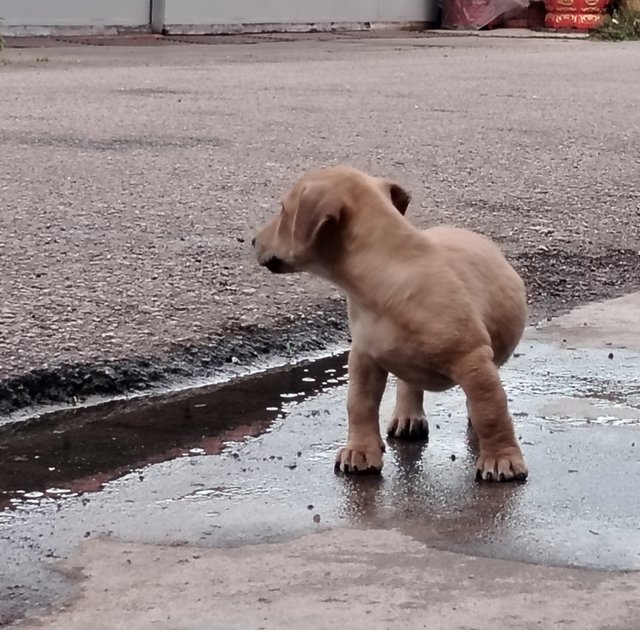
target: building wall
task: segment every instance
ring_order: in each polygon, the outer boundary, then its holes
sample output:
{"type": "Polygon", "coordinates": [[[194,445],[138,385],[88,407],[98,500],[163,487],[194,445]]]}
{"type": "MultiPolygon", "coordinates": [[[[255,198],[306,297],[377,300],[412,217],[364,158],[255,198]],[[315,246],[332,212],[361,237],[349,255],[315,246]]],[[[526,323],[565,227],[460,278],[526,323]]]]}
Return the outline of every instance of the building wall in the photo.
{"type": "Polygon", "coordinates": [[[150,9],[150,0],[0,0],[0,16],[3,20],[3,31],[9,32],[37,34],[51,32],[73,32],[77,30],[102,30],[106,27],[139,28],[146,28],[149,23],[150,9]]]}
{"type": "Polygon", "coordinates": [[[301,28],[310,24],[327,25],[334,23],[352,24],[363,23],[420,22],[435,21],[435,3],[427,0],[166,0],[165,26],[169,32],[186,30],[195,31],[219,30],[216,26],[226,25],[235,26],[265,25],[282,24],[293,28],[297,25],[301,28]]]}
{"type": "Polygon", "coordinates": [[[110,31],[120,29],[149,30],[151,7],[154,6],[154,25],[159,31],[163,24],[168,32],[183,33],[247,32],[257,30],[305,30],[338,27],[367,27],[370,23],[377,24],[425,22],[435,22],[437,0],[0,0],[0,18],[4,19],[0,30],[6,34],[56,34],[110,31]]]}

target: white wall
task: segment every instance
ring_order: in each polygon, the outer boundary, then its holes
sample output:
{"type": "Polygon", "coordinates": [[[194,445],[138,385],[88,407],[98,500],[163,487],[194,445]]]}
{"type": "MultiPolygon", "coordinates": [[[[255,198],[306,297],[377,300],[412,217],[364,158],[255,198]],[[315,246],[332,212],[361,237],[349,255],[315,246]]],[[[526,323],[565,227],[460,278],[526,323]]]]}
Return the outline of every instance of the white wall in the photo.
{"type": "Polygon", "coordinates": [[[7,32],[29,26],[31,31],[35,33],[34,27],[42,27],[54,30],[64,27],[103,27],[107,26],[140,27],[149,24],[150,6],[149,0],[0,0],[0,16],[3,20],[3,30],[7,32]]]}
{"type": "Polygon", "coordinates": [[[184,30],[195,32],[198,26],[268,24],[282,23],[287,25],[321,23],[400,22],[435,21],[436,0],[166,0],[165,26],[169,32],[184,30]],[[192,25],[193,29],[179,29],[180,25],[192,25]]]}
{"type": "MultiPolygon", "coordinates": [[[[311,24],[319,27],[332,24],[351,26],[369,22],[379,23],[436,21],[437,0],[163,0],[155,0],[156,9],[161,13],[165,3],[165,24],[169,33],[239,32],[252,30],[251,25],[282,25],[282,30],[307,30],[311,24]]],[[[6,34],[56,34],[104,31],[112,27],[145,29],[149,27],[151,0],[0,0],[0,16],[4,21],[0,30],[6,34]]]]}

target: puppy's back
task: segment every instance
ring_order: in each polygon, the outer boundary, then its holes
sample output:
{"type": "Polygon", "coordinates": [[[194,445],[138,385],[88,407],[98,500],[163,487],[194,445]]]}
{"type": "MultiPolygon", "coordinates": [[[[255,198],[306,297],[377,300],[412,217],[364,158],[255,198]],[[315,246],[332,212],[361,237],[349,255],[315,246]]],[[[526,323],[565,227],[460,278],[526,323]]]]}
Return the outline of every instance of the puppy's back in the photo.
{"type": "Polygon", "coordinates": [[[496,363],[502,364],[511,354],[522,336],[527,319],[526,289],[523,281],[496,244],[482,235],[465,229],[446,226],[439,226],[425,230],[424,234],[437,249],[459,282],[464,284],[491,337],[496,363]]]}

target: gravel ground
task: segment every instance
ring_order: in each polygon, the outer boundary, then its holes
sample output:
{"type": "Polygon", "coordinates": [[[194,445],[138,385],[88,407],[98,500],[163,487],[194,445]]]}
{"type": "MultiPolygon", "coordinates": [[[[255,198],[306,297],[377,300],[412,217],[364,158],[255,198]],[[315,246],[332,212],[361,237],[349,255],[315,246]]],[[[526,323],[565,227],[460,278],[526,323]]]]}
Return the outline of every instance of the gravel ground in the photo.
{"type": "Polygon", "coordinates": [[[167,379],[208,372],[234,357],[247,362],[273,350],[296,352],[346,338],[343,304],[333,288],[314,278],[275,277],[256,267],[249,244],[253,232],[277,207],[278,195],[304,170],[343,161],[398,180],[414,193],[409,216],[422,227],[446,221],[474,228],[496,238],[527,280],[535,318],[578,303],[619,294],[640,287],[640,108],[640,45],[577,41],[404,36],[378,39],[116,47],[75,46],[4,51],[0,68],[0,267],[0,414],[32,404],[96,393],[113,393],[167,379]]]}

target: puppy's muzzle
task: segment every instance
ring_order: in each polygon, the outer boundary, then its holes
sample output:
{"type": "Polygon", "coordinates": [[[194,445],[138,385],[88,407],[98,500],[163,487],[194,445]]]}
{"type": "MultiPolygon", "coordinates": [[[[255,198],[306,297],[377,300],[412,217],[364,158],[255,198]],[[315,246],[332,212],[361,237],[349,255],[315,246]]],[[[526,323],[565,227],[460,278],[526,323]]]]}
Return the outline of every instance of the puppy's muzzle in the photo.
{"type": "Polygon", "coordinates": [[[273,273],[284,273],[286,270],[286,266],[284,262],[280,259],[274,256],[261,263],[266,268],[273,273]]]}
{"type": "Polygon", "coordinates": [[[288,264],[276,255],[269,255],[269,252],[262,242],[260,235],[256,235],[251,242],[252,247],[256,250],[259,265],[265,267],[273,273],[278,274],[290,272],[292,270],[288,264]]]}

